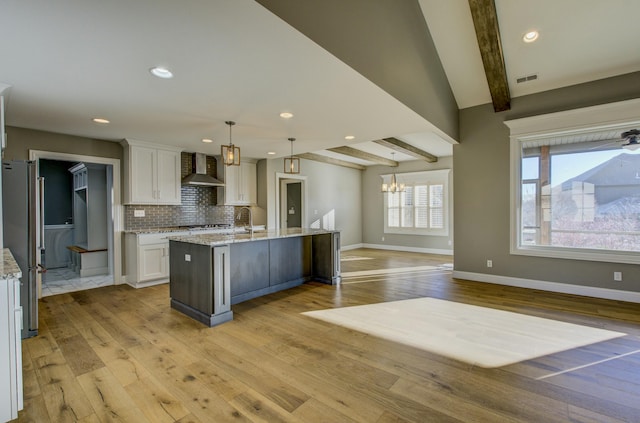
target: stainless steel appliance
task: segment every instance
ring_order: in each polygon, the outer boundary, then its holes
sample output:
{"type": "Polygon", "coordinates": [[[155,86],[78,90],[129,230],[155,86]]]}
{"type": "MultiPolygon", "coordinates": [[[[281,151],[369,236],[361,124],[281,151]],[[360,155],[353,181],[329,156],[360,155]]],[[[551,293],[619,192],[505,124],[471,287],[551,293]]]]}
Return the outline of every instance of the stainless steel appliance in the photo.
{"type": "Polygon", "coordinates": [[[36,163],[32,161],[2,161],[2,195],[3,239],[4,247],[9,248],[22,272],[20,294],[20,299],[23,312],[22,339],[34,336],[38,334],[37,255],[41,250],[37,245],[36,208],[37,203],[36,198],[38,190],[37,186],[36,163]]]}

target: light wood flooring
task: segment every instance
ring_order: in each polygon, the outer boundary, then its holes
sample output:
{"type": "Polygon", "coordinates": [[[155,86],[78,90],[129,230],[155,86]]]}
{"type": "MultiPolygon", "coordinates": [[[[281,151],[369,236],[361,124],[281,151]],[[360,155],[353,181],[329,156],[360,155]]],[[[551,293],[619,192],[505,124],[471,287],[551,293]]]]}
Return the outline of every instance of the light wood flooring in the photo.
{"type": "Polygon", "coordinates": [[[169,308],[168,284],[138,290],[121,285],[45,297],[40,302],[40,336],[23,341],[25,408],[17,421],[46,422],[378,422],[640,422],[640,305],[579,297],[453,279],[446,268],[412,271],[406,268],[450,263],[452,257],[373,250],[354,250],[343,253],[342,272],[346,273],[389,268],[403,271],[376,275],[346,277],[341,287],[312,283],[233,306],[234,321],[210,329],[169,308]],[[628,333],[624,337],[495,369],[477,367],[301,315],[305,311],[406,299],[420,297],[433,297],[628,333]],[[548,376],[539,380],[542,369],[548,376]]]}

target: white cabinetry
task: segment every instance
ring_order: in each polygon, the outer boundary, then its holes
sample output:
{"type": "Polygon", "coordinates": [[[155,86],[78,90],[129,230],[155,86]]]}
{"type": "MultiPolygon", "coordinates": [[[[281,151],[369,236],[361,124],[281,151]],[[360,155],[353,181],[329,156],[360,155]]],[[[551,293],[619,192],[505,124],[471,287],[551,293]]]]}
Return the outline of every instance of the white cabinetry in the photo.
{"type": "Polygon", "coordinates": [[[123,140],[125,164],[125,204],[148,204],[177,205],[181,204],[181,187],[180,148],[160,146],[153,144],[130,140],[123,140]]]}
{"type": "Polygon", "coordinates": [[[256,162],[252,161],[242,161],[240,166],[226,166],[218,159],[218,177],[224,180],[225,186],[218,188],[218,205],[255,205],[257,202],[257,177],[256,162]]]}
{"type": "Polygon", "coordinates": [[[73,174],[74,193],[73,198],[73,245],[69,246],[72,268],[83,277],[105,274],[109,273],[108,231],[107,196],[107,175],[105,165],[79,163],[68,170],[73,174]]]}
{"type": "MultiPolygon", "coordinates": [[[[20,304],[20,283],[19,274],[8,274],[0,276],[0,423],[18,418],[18,411],[23,409],[22,353],[21,348],[21,333],[22,311],[20,304]]],[[[2,252],[5,269],[9,261],[13,262],[13,258],[5,248],[2,252]]],[[[14,268],[18,268],[16,263],[14,268]]]]}
{"type": "Polygon", "coordinates": [[[169,278],[169,243],[168,236],[177,236],[188,235],[190,232],[172,232],[168,233],[137,234],[133,233],[126,234],[125,239],[126,257],[127,283],[135,287],[143,287],[168,282],[169,278]]]}

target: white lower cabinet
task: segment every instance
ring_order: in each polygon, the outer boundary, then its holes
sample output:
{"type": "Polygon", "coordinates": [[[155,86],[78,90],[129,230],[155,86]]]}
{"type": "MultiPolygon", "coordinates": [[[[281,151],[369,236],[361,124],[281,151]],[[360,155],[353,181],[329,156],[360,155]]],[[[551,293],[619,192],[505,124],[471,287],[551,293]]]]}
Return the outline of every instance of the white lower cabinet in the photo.
{"type": "Polygon", "coordinates": [[[138,247],[139,257],[139,280],[144,281],[168,277],[169,273],[169,256],[168,252],[169,246],[167,241],[162,243],[147,245],[141,245],[138,247]]]}
{"type": "Polygon", "coordinates": [[[18,278],[0,279],[0,422],[5,422],[18,418],[18,410],[23,410],[23,390],[22,367],[21,336],[22,310],[20,306],[20,282],[18,278]]]}
{"type": "Polygon", "coordinates": [[[125,236],[127,284],[136,287],[142,287],[169,282],[169,236],[175,236],[188,235],[188,232],[172,232],[168,233],[138,234],[129,233],[125,236]]]}

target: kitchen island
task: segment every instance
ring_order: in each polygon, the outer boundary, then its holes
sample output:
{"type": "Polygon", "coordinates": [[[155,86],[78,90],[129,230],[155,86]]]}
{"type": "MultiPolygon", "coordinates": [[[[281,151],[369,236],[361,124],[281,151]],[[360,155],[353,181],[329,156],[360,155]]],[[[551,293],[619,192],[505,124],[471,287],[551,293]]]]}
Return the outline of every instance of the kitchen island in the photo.
{"type": "Polygon", "coordinates": [[[293,287],[312,280],[330,284],[340,284],[340,232],[312,229],[289,228],[284,230],[229,234],[209,234],[169,237],[171,307],[203,323],[212,326],[232,320],[233,315],[230,305],[293,287]]]}

